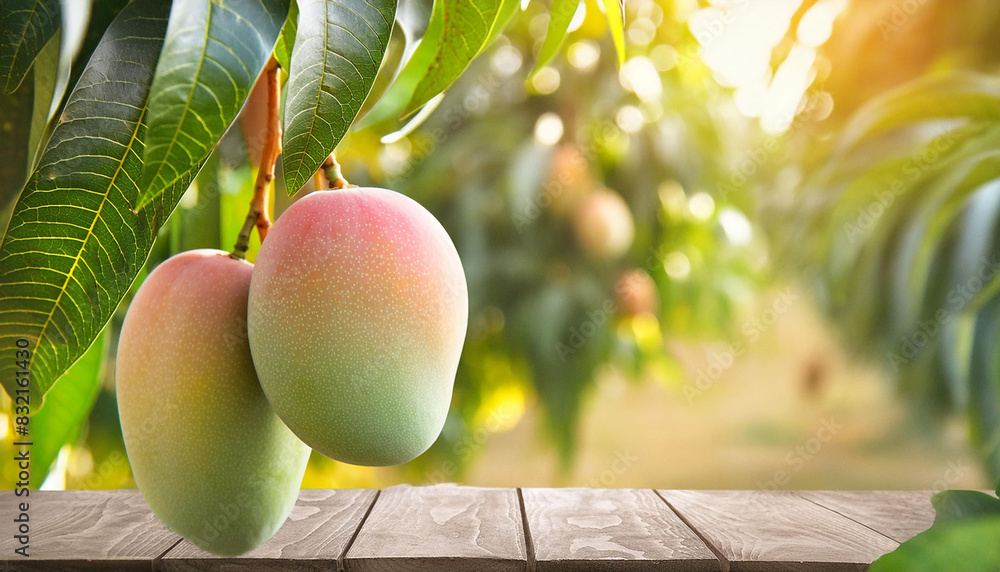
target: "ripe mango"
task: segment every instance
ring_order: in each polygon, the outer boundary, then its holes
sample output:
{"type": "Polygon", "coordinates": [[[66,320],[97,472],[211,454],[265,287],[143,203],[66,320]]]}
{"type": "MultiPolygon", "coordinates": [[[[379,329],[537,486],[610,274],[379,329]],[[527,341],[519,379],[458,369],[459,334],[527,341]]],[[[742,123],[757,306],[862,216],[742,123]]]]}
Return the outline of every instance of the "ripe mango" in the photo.
{"type": "Polygon", "coordinates": [[[438,437],[447,414],[468,320],[468,295],[463,269],[454,245],[440,223],[418,203],[401,194],[375,187],[313,192],[294,204],[277,219],[258,255],[250,288],[248,322],[250,346],[262,387],[278,415],[305,443],[328,457],[357,465],[382,466],[407,462],[425,451],[438,437]]]}
{"type": "Polygon", "coordinates": [[[120,336],[116,368],[117,400],[125,444],[136,483],[153,512],[170,528],[202,548],[220,555],[237,555],[257,547],[278,529],[294,505],[310,451],[281,421],[270,406],[258,383],[245,334],[247,299],[253,265],[214,250],[194,250],[174,256],[156,268],[143,283],[129,307],[120,336]]]}

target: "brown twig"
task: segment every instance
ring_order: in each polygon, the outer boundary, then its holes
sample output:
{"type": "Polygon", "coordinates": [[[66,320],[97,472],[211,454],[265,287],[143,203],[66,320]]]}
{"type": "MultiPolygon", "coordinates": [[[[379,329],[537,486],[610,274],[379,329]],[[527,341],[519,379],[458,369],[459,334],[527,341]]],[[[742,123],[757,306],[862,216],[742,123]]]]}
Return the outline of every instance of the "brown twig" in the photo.
{"type": "Polygon", "coordinates": [[[249,246],[250,237],[255,226],[263,243],[271,223],[268,212],[268,201],[275,170],[275,164],[281,152],[281,137],[282,133],[279,115],[280,95],[280,85],[279,78],[280,66],[272,54],[264,70],[267,90],[267,118],[265,140],[261,153],[261,158],[255,183],[253,196],[248,213],[233,250],[230,256],[235,259],[244,259],[249,246]]]}

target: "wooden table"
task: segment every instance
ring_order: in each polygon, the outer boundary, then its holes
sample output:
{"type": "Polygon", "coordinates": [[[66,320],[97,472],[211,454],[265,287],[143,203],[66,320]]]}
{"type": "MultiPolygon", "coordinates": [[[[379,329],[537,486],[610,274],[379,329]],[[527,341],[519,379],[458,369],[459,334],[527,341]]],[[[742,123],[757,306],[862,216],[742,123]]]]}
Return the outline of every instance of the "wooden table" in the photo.
{"type": "Polygon", "coordinates": [[[10,490],[0,494],[0,572],[36,570],[154,570],[173,571],[342,570],[367,572],[452,571],[470,572],[529,571],[857,571],[931,525],[934,514],[927,492],[701,491],[605,489],[495,489],[440,485],[429,487],[398,486],[382,490],[303,490],[291,515],[274,537],[257,549],[241,557],[219,557],[206,553],[174,534],[154,517],[136,490],[30,492],[30,559],[14,555],[13,522],[18,501],[10,490]]]}

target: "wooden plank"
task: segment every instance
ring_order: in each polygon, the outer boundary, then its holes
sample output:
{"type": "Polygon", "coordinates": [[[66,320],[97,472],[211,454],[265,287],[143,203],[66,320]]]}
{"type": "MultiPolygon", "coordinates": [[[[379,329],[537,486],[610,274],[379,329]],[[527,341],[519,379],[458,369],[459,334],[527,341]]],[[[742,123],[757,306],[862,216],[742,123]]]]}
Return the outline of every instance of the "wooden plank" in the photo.
{"type": "Polygon", "coordinates": [[[927,491],[800,491],[796,493],[822,506],[879,532],[898,542],[903,542],[930,527],[934,520],[935,512],[930,501],[931,492],[927,491]]]}
{"type": "Polygon", "coordinates": [[[724,560],[723,568],[735,571],[773,572],[778,571],[857,571],[897,546],[896,542],[832,511],[787,491],[658,491],[680,516],[706,540],[724,560]]]}
{"type": "Polygon", "coordinates": [[[345,559],[346,570],[353,572],[420,572],[466,570],[481,572],[525,571],[527,563],[527,554],[519,503],[515,489],[494,489],[440,485],[428,487],[415,487],[404,485],[386,489],[381,493],[345,559]]]}
{"type": "Polygon", "coordinates": [[[555,572],[595,570],[640,572],[657,570],[682,571],[718,571],[721,564],[706,546],[652,490],[604,489],[536,489],[522,489],[526,515],[539,572],[555,572]]]}
{"type": "MultiPolygon", "coordinates": [[[[57,570],[69,572],[89,570],[134,570],[151,571],[153,561],[181,539],[158,521],[136,490],[100,491],[30,491],[29,497],[16,497],[12,491],[4,491],[0,497],[0,519],[9,531],[19,502],[29,502],[30,534],[30,558],[17,557],[9,561],[13,570],[57,570]]],[[[16,543],[11,533],[0,536],[0,554],[6,559],[13,556],[16,543]]]]}
{"type": "Polygon", "coordinates": [[[202,550],[185,540],[169,551],[160,561],[158,570],[174,572],[184,571],[223,570],[231,572],[249,572],[279,570],[299,571],[316,570],[337,570],[338,563],[376,496],[377,491],[360,489],[324,490],[301,490],[295,506],[282,527],[267,541],[255,550],[238,557],[221,557],[202,550]]]}

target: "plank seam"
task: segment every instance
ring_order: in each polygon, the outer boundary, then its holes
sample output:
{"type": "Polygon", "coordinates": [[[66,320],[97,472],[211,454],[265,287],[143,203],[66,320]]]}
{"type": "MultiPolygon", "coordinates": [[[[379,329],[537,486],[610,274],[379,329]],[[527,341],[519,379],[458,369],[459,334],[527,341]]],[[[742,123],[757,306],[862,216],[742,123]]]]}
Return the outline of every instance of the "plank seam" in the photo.
{"type": "Polygon", "coordinates": [[[820,503],[806,496],[802,495],[795,491],[792,491],[796,496],[805,500],[825,510],[832,512],[865,528],[868,529],[898,545],[899,541],[864,523],[857,520],[834,509],[820,503]]]}
{"type": "Polygon", "coordinates": [[[715,556],[719,563],[721,572],[730,572],[731,564],[725,557],[720,549],[716,547],[713,543],[678,510],[656,489],[652,489],[655,495],[661,499],[666,505],[705,545],[715,556]]]}
{"type": "Polygon", "coordinates": [[[526,568],[527,572],[536,572],[536,559],[533,541],[531,536],[522,489],[519,486],[516,490],[522,520],[523,532],[525,540],[526,556],[526,568]]]}
{"type": "Polygon", "coordinates": [[[346,566],[345,562],[347,554],[352,547],[371,513],[381,493],[381,489],[377,489],[373,498],[357,527],[345,547],[343,551],[337,560],[337,572],[343,572],[346,570],[346,566]]]}
{"type": "Polygon", "coordinates": [[[161,569],[160,562],[169,552],[175,548],[184,540],[183,537],[179,537],[171,546],[166,549],[160,554],[152,559],[151,564],[151,568],[152,572],[156,572],[161,569]]]}

